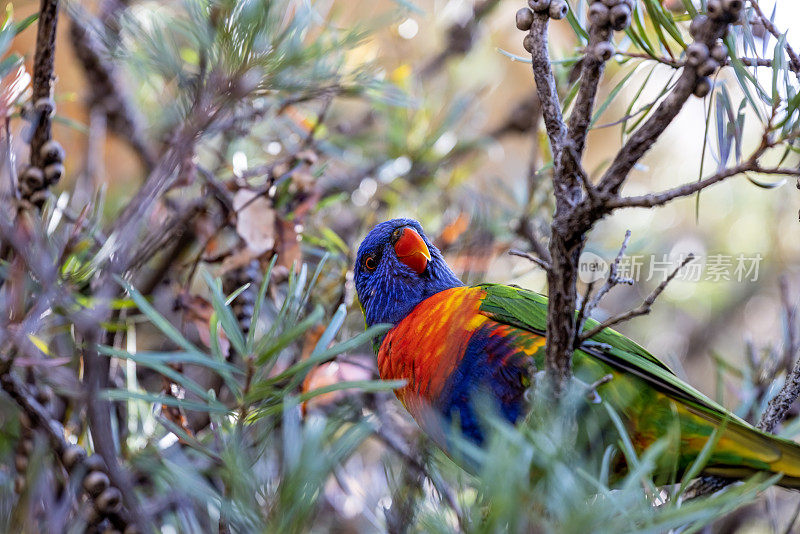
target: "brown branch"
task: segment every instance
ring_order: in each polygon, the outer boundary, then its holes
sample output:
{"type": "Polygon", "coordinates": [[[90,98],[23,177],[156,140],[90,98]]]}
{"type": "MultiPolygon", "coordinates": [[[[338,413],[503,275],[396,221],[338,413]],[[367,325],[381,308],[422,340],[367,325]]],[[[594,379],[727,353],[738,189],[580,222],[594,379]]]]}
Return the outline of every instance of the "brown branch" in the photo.
{"type": "Polygon", "coordinates": [[[418,75],[421,79],[428,78],[440,71],[451,57],[463,55],[470,51],[474,44],[479,22],[485,17],[499,4],[499,0],[485,0],[481,3],[474,6],[472,15],[466,18],[466,24],[453,23],[446,31],[448,37],[446,46],[420,69],[418,75]]]}
{"type": "MultiPolygon", "coordinates": [[[[652,60],[676,69],[686,67],[686,61],[678,60],[662,56],[654,56],[646,53],[623,51],[617,50],[614,54],[637,59],[652,60]]],[[[773,59],[744,57],[738,59],[746,66],[772,67],[773,63],[773,59]]],[[[726,66],[730,65],[730,59],[725,59],[727,60],[721,65],[726,66]]],[[[789,67],[795,71],[794,64],[789,67]]]]}
{"type": "Polygon", "coordinates": [[[787,332],[784,349],[784,364],[787,370],[787,376],[781,389],[769,402],[757,425],[760,430],[772,433],[778,425],[784,421],[790,409],[800,394],[800,359],[796,358],[798,347],[795,335],[796,324],[796,310],[790,303],[788,283],[783,276],[780,282],[781,301],[783,306],[787,332]]]}
{"type": "Polygon", "coordinates": [[[605,329],[617,324],[639,316],[648,314],[651,310],[652,305],[658,297],[684,266],[694,259],[694,254],[689,254],[673,272],[663,281],[656,288],[643,302],[640,306],[627,312],[610,318],[604,321],[593,328],[580,334],[579,338],[581,342],[585,341],[598,334],[605,329]]]}
{"type": "Polygon", "coordinates": [[[55,41],[58,16],[58,0],[41,0],[34,63],[32,99],[34,103],[34,131],[30,146],[30,162],[33,167],[43,168],[44,160],[41,153],[42,146],[52,138],[52,115],[55,111],[53,98],[55,41]]]}
{"type": "Polygon", "coordinates": [[[580,158],[583,152],[591,120],[598,88],[605,68],[605,60],[595,52],[599,47],[608,45],[612,36],[611,28],[607,25],[592,24],[590,27],[589,42],[586,53],[581,63],[580,86],[568,123],[568,139],[574,148],[576,155],[576,163],[580,163],[580,158]]]}
{"type": "MultiPolygon", "coordinates": [[[[783,34],[762,11],[758,2],[758,0],[750,0],[750,4],[759,18],[760,21],[769,32],[777,39],[781,38],[783,34]]],[[[800,59],[787,40],[785,45],[785,49],[791,61],[792,70],[800,76],[800,59]]]]}
{"type": "Polygon", "coordinates": [[[560,103],[557,92],[555,79],[550,62],[547,40],[547,31],[549,18],[546,13],[534,13],[532,26],[526,39],[532,46],[530,51],[532,59],[531,63],[542,113],[553,154],[554,160],[561,149],[566,133],[566,126],[563,120],[560,103]]]}
{"type": "Polygon", "coordinates": [[[513,249],[508,251],[509,256],[510,255],[521,257],[526,259],[532,262],[547,272],[551,267],[549,263],[540,258],[519,250],[513,249]]]}
{"type": "Polygon", "coordinates": [[[109,129],[127,141],[139,157],[149,173],[156,164],[155,153],[146,141],[141,118],[132,103],[128,90],[120,78],[116,68],[107,58],[108,54],[103,44],[94,31],[90,22],[90,16],[78,5],[71,6],[72,18],[69,28],[70,41],[86,77],[89,94],[87,104],[91,110],[100,109],[106,116],[109,129]]]}
{"type": "Polygon", "coordinates": [[[662,205],[677,198],[689,196],[708,187],[731,177],[747,172],[756,172],[766,174],[800,176],[800,169],[794,168],[769,168],[761,167],[757,161],[749,160],[738,165],[723,170],[698,182],[688,183],[672,189],[661,192],[638,196],[624,197],[609,200],[605,205],[611,209],[637,207],[651,208],[662,205]]]}
{"type": "MultiPolygon", "coordinates": [[[[693,92],[700,79],[696,68],[687,66],[683,70],[674,88],[659,105],[647,121],[638,129],[634,132],[618,153],[600,180],[599,189],[605,194],[617,194],[632,168],[653,145],[667,127],[673,121],[693,92]]],[[[704,34],[696,42],[704,44],[710,48],[722,37],[727,33],[728,23],[709,19],[705,21],[704,34]]]]}

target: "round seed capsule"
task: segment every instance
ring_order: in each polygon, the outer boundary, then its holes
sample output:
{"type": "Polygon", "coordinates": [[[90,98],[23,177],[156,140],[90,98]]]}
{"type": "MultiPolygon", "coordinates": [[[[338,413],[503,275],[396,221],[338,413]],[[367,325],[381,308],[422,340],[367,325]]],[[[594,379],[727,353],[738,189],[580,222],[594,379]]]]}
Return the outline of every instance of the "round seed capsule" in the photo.
{"type": "Polygon", "coordinates": [[[609,8],[600,2],[596,2],[590,6],[588,13],[589,20],[593,26],[603,26],[609,24],[609,8]]]}
{"type": "Polygon", "coordinates": [[[530,53],[532,53],[534,49],[535,45],[535,40],[533,36],[529,34],[528,33],[523,40],[523,47],[530,53]]]}
{"type": "Polygon", "coordinates": [[[714,20],[718,20],[724,17],[727,14],[723,8],[721,0],[708,0],[707,5],[707,12],[709,17],[714,20]]]}
{"type": "Polygon", "coordinates": [[[707,60],[697,67],[697,71],[698,75],[703,76],[708,76],[714,73],[719,66],[719,65],[713,58],[708,58],[707,60]]]}
{"type": "Polygon", "coordinates": [[[732,16],[737,16],[742,10],[744,6],[744,0],[722,0],[723,9],[728,12],[732,16]]]}
{"type": "Polygon", "coordinates": [[[23,172],[20,178],[20,181],[25,183],[32,191],[43,187],[45,180],[45,176],[41,168],[29,166],[23,172]]]}
{"type": "Polygon", "coordinates": [[[30,195],[29,199],[32,204],[39,208],[40,208],[44,205],[48,198],[48,191],[45,189],[41,189],[37,191],[33,191],[30,195]]]}
{"type": "Polygon", "coordinates": [[[701,77],[698,81],[694,89],[693,94],[699,98],[702,98],[708,95],[712,87],[710,79],[707,77],[701,77]]]}
{"type": "Polygon", "coordinates": [[[86,459],[86,453],[84,449],[77,445],[71,445],[66,448],[62,454],[62,463],[68,470],[72,470],[77,465],[86,459]]]}
{"type": "Polygon", "coordinates": [[[607,61],[611,58],[614,53],[614,48],[612,44],[606,41],[601,41],[594,45],[593,49],[593,53],[594,57],[601,61],[607,61]]]}
{"type": "Polygon", "coordinates": [[[550,4],[550,0],[528,0],[528,4],[530,8],[535,12],[545,12],[549,10],[550,4]]]}
{"type": "Polygon", "coordinates": [[[34,446],[33,440],[30,438],[23,438],[19,443],[18,448],[19,452],[26,455],[30,455],[33,452],[34,446]]]}
{"type": "Polygon", "coordinates": [[[100,471],[92,471],[84,478],[83,485],[85,490],[92,496],[97,496],[109,487],[110,482],[108,476],[104,473],[100,471]]]}
{"type": "Polygon", "coordinates": [[[54,99],[47,97],[38,99],[34,104],[34,110],[38,113],[48,117],[52,117],[55,113],[55,109],[56,105],[54,99]]]}
{"type": "Polygon", "coordinates": [[[118,511],[121,506],[121,493],[116,487],[108,487],[96,498],[95,503],[97,507],[101,512],[108,513],[118,511]]]}
{"type": "Polygon", "coordinates": [[[59,181],[63,175],[65,171],[64,165],[60,163],[51,163],[45,167],[44,172],[45,177],[48,183],[52,184],[59,181]]]}
{"type": "Polygon", "coordinates": [[[694,42],[687,46],[686,51],[687,64],[696,67],[708,59],[709,55],[708,47],[704,43],[698,42],[694,42]]]}
{"type": "Polygon", "coordinates": [[[86,459],[85,464],[88,470],[92,471],[105,472],[106,470],[106,466],[105,462],[102,457],[98,454],[93,454],[86,459]]]}
{"type": "Polygon", "coordinates": [[[728,55],[728,51],[726,46],[721,43],[716,43],[711,49],[710,54],[712,58],[713,58],[721,64],[727,60],[728,55]]]}
{"type": "Polygon", "coordinates": [[[568,6],[565,0],[552,0],[549,9],[549,17],[555,20],[560,20],[567,16],[568,10],[568,6]]]}
{"type": "Polygon", "coordinates": [[[709,20],[707,16],[703,15],[699,15],[694,18],[690,24],[689,30],[692,37],[696,40],[701,39],[706,28],[709,20]]]}
{"type": "Polygon", "coordinates": [[[618,4],[612,8],[609,13],[610,22],[613,29],[617,31],[621,31],[625,29],[630,25],[631,17],[631,11],[626,4],[618,4]]]}
{"type": "Polygon", "coordinates": [[[525,7],[518,10],[516,14],[516,27],[520,30],[525,31],[529,30],[532,25],[533,21],[533,12],[529,8],[525,7]]]}
{"type": "Polygon", "coordinates": [[[40,156],[45,163],[63,162],[65,157],[65,151],[59,142],[51,139],[42,145],[40,152],[40,156]]]}
{"type": "Polygon", "coordinates": [[[21,473],[27,470],[28,464],[28,456],[23,454],[17,454],[15,457],[15,467],[18,473],[21,473]]]}
{"type": "Polygon", "coordinates": [[[24,490],[25,486],[25,477],[21,475],[17,475],[14,480],[14,490],[17,494],[21,494],[24,490]]]}
{"type": "Polygon", "coordinates": [[[22,411],[20,411],[18,415],[19,421],[21,426],[27,428],[31,428],[32,426],[32,422],[30,418],[26,412],[22,411]]]}

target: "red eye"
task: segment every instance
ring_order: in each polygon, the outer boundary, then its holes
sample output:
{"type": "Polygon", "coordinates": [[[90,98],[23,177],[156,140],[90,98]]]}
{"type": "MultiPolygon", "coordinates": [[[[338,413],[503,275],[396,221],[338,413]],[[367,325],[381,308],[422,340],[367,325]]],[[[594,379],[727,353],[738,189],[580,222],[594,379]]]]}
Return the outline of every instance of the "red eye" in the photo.
{"type": "Polygon", "coordinates": [[[367,270],[372,271],[374,271],[377,266],[377,263],[374,256],[368,256],[364,261],[364,266],[367,270]]]}

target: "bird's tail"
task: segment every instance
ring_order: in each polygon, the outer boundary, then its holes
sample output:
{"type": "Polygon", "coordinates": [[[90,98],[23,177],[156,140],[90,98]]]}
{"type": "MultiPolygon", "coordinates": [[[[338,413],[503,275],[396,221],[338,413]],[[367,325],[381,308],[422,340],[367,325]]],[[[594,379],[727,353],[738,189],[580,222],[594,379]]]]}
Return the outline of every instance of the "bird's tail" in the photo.
{"type": "Polygon", "coordinates": [[[784,475],[776,484],[788,488],[800,489],[800,444],[761,431],[743,422],[737,421],[729,421],[712,454],[709,462],[704,469],[704,474],[733,478],[745,478],[759,472],[765,472],[784,475]]]}

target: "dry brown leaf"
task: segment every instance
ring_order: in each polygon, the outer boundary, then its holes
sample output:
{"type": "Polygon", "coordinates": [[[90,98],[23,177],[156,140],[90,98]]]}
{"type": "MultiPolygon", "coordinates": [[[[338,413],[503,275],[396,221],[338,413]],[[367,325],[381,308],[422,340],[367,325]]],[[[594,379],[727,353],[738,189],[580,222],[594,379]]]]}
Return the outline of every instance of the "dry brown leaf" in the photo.
{"type": "Polygon", "coordinates": [[[259,256],[274,249],[276,238],[276,216],[269,200],[264,196],[252,190],[246,189],[240,189],[234,196],[233,203],[237,216],[236,231],[250,249],[259,256]]]}

